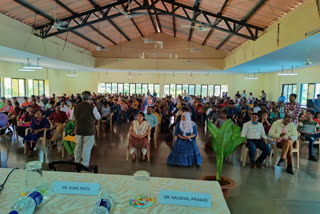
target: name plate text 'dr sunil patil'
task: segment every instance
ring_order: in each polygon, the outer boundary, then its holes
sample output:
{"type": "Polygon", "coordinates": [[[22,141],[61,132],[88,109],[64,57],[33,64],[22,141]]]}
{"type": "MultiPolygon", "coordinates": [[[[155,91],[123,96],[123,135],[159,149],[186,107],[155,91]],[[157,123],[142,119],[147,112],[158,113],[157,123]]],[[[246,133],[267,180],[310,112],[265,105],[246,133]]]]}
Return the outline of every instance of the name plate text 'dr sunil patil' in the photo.
{"type": "Polygon", "coordinates": [[[98,183],[90,183],[70,182],[61,182],[55,181],[57,182],[53,182],[53,188],[55,193],[62,194],[66,194],[83,195],[87,195],[96,196],[99,194],[100,188],[101,185],[98,183]]]}
{"type": "Polygon", "coordinates": [[[172,191],[164,190],[160,190],[159,195],[159,204],[179,205],[184,206],[191,206],[196,207],[211,208],[211,195],[206,193],[202,193],[184,192],[172,191]]]}

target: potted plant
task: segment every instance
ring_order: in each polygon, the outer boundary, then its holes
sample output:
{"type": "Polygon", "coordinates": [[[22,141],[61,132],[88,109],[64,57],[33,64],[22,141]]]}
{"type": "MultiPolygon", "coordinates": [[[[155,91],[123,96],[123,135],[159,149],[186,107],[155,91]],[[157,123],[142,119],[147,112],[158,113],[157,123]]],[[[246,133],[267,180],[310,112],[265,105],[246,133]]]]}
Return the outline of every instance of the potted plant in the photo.
{"type": "Polygon", "coordinates": [[[206,176],[200,179],[205,180],[213,181],[218,181],[222,189],[225,199],[228,197],[228,192],[235,184],[233,180],[229,178],[221,176],[222,169],[223,165],[223,160],[234,152],[235,149],[246,140],[246,137],[241,137],[241,130],[239,126],[234,125],[231,119],[229,119],[218,129],[209,119],[208,124],[208,128],[211,138],[212,149],[216,152],[217,172],[216,176],[206,176]]]}

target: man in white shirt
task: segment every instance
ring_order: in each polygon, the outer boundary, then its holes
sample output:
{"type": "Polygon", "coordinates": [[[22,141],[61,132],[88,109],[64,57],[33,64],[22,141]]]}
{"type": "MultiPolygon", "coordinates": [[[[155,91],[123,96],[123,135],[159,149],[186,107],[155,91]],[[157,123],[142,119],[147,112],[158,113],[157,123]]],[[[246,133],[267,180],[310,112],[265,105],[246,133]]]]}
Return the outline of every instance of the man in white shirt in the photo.
{"type": "Polygon", "coordinates": [[[65,101],[63,100],[61,101],[60,102],[60,111],[62,111],[66,113],[67,113],[69,108],[67,108],[69,107],[65,105],[65,101]]]}
{"type": "Polygon", "coordinates": [[[251,121],[248,122],[244,124],[241,134],[242,137],[246,137],[248,139],[244,142],[249,151],[249,154],[251,162],[251,168],[256,168],[256,165],[258,168],[262,168],[263,164],[263,162],[270,153],[270,149],[266,143],[265,144],[264,139],[268,139],[268,138],[265,134],[264,128],[262,124],[258,122],[259,117],[257,113],[253,113],[251,117],[251,121]],[[255,153],[257,148],[258,148],[263,152],[255,162],[255,153]]]}
{"type": "Polygon", "coordinates": [[[242,98],[246,98],[247,94],[246,96],[246,90],[243,90],[243,92],[241,96],[242,98]]]}

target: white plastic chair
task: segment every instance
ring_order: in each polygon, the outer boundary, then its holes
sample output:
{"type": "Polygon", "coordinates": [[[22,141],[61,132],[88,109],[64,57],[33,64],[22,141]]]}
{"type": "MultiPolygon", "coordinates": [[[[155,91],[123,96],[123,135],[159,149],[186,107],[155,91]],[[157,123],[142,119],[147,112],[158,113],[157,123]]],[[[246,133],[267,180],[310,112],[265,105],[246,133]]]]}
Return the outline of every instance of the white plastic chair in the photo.
{"type": "MultiPolygon", "coordinates": [[[[247,154],[249,151],[245,144],[243,144],[242,147],[240,159],[241,162],[242,160],[242,164],[244,168],[246,164],[247,154]]],[[[269,156],[267,156],[266,161],[266,166],[267,168],[270,164],[271,151],[269,156]]],[[[257,159],[261,151],[261,150],[257,148],[256,151],[255,156],[255,160],[257,159]]],[[[269,144],[266,139],[265,142],[268,145],[269,144]]]]}

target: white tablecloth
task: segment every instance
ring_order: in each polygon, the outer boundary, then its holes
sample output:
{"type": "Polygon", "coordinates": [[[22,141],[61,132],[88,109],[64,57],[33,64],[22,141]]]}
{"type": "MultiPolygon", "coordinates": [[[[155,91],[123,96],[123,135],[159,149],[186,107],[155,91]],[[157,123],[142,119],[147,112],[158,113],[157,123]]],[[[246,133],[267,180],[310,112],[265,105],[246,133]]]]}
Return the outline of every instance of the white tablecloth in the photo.
{"type": "MultiPolygon", "coordinates": [[[[50,183],[54,181],[89,182],[90,183],[100,183],[102,189],[111,190],[117,194],[116,204],[111,213],[127,214],[131,213],[148,214],[152,213],[179,214],[206,214],[228,214],[230,212],[224,199],[219,184],[214,182],[195,180],[176,179],[151,177],[150,182],[151,191],[156,199],[156,203],[149,208],[141,209],[134,208],[129,205],[129,199],[135,196],[137,186],[135,185],[133,176],[101,174],[75,173],[43,171],[44,180],[50,183]],[[167,190],[191,192],[207,193],[211,194],[212,199],[211,208],[204,208],[179,206],[158,204],[157,199],[160,190],[167,190]]],[[[87,214],[93,207],[97,196],[91,196],[69,195],[59,194],[55,194],[53,198],[45,204],[36,209],[35,213],[48,214],[87,214]]],[[[8,213],[12,204],[17,200],[24,188],[25,181],[24,170],[15,170],[9,178],[3,190],[0,194],[0,214],[8,213]]],[[[11,169],[0,168],[0,183],[2,184],[11,169]]]]}

